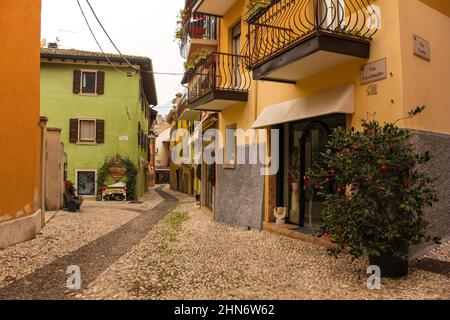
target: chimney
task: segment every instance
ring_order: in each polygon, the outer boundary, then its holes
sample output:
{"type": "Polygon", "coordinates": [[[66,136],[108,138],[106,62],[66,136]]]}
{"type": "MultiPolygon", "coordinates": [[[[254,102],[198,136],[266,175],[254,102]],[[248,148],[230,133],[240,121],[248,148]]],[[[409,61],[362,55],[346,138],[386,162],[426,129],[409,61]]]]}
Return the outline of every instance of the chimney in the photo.
{"type": "Polygon", "coordinates": [[[48,48],[54,49],[58,49],[58,43],[54,42],[50,42],[48,45],[48,48]]]}

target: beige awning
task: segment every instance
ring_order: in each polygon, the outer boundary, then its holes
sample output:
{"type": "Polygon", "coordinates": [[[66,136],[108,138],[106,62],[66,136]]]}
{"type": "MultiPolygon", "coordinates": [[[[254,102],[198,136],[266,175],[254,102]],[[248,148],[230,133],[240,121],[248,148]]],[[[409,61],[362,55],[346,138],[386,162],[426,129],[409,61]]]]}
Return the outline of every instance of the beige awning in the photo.
{"type": "Polygon", "coordinates": [[[266,107],[252,126],[253,129],[264,128],[279,124],[313,118],[321,116],[340,113],[341,114],[353,114],[355,111],[355,88],[354,84],[350,84],[341,86],[298,99],[292,100],[266,107]]]}

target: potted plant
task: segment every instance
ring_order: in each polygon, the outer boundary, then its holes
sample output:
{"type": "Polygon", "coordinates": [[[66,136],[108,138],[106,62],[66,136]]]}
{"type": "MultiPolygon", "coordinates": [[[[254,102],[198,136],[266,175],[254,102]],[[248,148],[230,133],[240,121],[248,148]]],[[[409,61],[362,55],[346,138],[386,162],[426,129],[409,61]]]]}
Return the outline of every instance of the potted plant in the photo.
{"type": "Polygon", "coordinates": [[[206,29],[205,31],[204,23],[205,17],[202,15],[198,14],[194,14],[192,19],[189,23],[189,33],[190,37],[195,38],[201,38],[204,36],[206,29]]]}
{"type": "Polygon", "coordinates": [[[250,0],[250,1],[247,6],[248,12],[247,10],[246,19],[247,23],[251,23],[255,21],[264,14],[265,11],[268,6],[276,3],[280,1],[281,0],[250,0]]]}
{"type": "MultiPolygon", "coordinates": [[[[325,206],[322,212],[322,223],[318,231],[319,235],[326,235],[337,247],[330,251],[335,254],[345,251],[355,257],[360,257],[367,251],[370,263],[380,267],[383,277],[400,277],[408,274],[408,251],[410,245],[416,245],[425,241],[439,243],[439,238],[430,236],[427,232],[428,223],[424,216],[424,208],[432,206],[437,200],[431,179],[419,168],[430,160],[430,153],[419,154],[410,142],[411,134],[409,130],[400,128],[394,123],[381,124],[375,120],[361,120],[362,131],[337,129],[332,133],[326,151],[322,156],[322,164],[311,169],[308,175],[322,182],[314,186],[325,199],[325,206]]],[[[418,107],[407,116],[414,117],[423,111],[425,107],[418,107]]]]}
{"type": "Polygon", "coordinates": [[[189,27],[189,34],[191,38],[202,38],[205,33],[205,29],[204,27],[194,23],[191,23],[189,27]]]}
{"type": "Polygon", "coordinates": [[[186,22],[188,18],[187,15],[188,12],[185,10],[180,10],[178,15],[176,24],[177,24],[175,32],[175,41],[179,41],[178,42],[180,45],[184,35],[184,26],[185,20],[186,22]]]}
{"type": "Polygon", "coordinates": [[[194,53],[193,57],[193,61],[195,65],[197,65],[203,61],[206,60],[209,54],[209,52],[205,50],[201,49],[199,49],[194,53]]]}
{"type": "Polygon", "coordinates": [[[68,210],[70,212],[75,212],[80,209],[83,201],[83,198],[80,196],[76,196],[76,190],[72,181],[66,179],[65,184],[64,201],[64,205],[68,210]]]}

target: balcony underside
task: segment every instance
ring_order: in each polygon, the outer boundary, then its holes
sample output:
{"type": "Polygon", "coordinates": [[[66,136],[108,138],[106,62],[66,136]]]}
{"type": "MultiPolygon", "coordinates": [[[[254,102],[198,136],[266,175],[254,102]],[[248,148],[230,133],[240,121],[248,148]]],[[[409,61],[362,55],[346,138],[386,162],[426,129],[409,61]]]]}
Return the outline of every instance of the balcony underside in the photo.
{"type": "Polygon", "coordinates": [[[315,33],[304,39],[294,46],[272,57],[253,67],[253,78],[256,80],[268,80],[294,83],[307,77],[357,59],[367,59],[370,55],[370,41],[329,33],[315,33]]]}
{"type": "Polygon", "coordinates": [[[248,92],[233,91],[227,90],[215,90],[197,99],[190,102],[190,108],[194,110],[209,111],[220,111],[234,104],[248,101],[248,92]]]}
{"type": "Polygon", "coordinates": [[[196,12],[220,17],[224,15],[234,4],[237,0],[197,0],[194,5],[193,7],[193,11],[196,12]]]}

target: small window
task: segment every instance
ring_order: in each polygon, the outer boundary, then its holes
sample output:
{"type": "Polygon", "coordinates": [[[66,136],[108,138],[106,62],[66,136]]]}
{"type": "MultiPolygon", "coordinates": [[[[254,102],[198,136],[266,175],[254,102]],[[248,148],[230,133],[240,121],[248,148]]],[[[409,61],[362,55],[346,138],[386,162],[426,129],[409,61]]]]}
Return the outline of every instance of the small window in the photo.
{"type": "Polygon", "coordinates": [[[97,73],[98,72],[89,72],[83,71],[82,74],[82,84],[81,93],[91,94],[95,94],[96,93],[97,73]]]}
{"type": "Polygon", "coordinates": [[[231,125],[226,126],[225,142],[224,155],[225,153],[224,160],[225,160],[224,167],[226,169],[235,169],[236,167],[236,161],[237,145],[236,128],[237,128],[235,124],[231,125]]]}
{"type": "Polygon", "coordinates": [[[84,143],[95,143],[96,141],[96,121],[94,120],[80,120],[79,127],[79,142],[84,143]]]}

